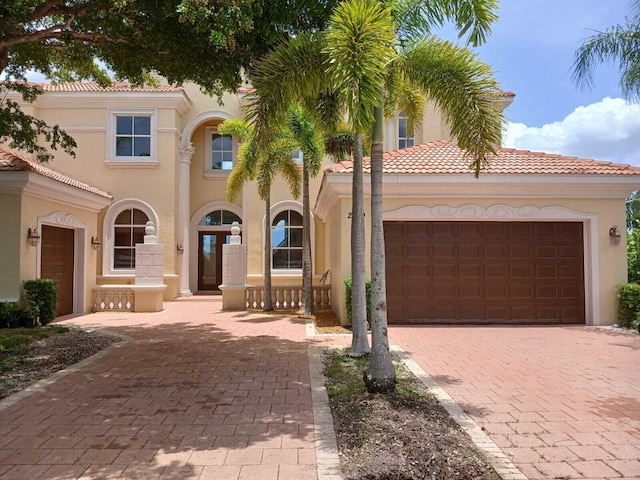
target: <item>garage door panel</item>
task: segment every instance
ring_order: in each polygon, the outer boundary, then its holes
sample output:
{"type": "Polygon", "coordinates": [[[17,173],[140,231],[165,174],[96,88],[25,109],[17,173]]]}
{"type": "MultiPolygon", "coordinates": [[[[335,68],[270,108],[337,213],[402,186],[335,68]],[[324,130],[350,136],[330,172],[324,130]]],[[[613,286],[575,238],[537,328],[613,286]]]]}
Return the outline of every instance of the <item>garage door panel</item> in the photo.
{"type": "Polygon", "coordinates": [[[529,284],[512,284],[509,289],[510,295],[510,300],[532,300],[534,297],[534,290],[533,285],[529,284]]]}
{"type": "Polygon", "coordinates": [[[509,249],[509,254],[510,258],[514,260],[521,259],[525,259],[529,260],[533,258],[534,254],[534,246],[530,245],[524,245],[512,244],[509,249]]]}
{"type": "Polygon", "coordinates": [[[510,275],[512,280],[526,280],[530,281],[533,277],[533,269],[532,265],[528,264],[521,265],[518,264],[510,266],[510,275]]]}
{"type": "Polygon", "coordinates": [[[483,266],[479,264],[460,264],[458,268],[459,274],[459,278],[466,281],[480,279],[483,277],[483,266]]]}
{"type": "Polygon", "coordinates": [[[497,283],[493,282],[490,284],[485,284],[485,297],[487,301],[495,300],[504,301],[508,296],[508,285],[505,283],[497,283]]]}
{"type": "Polygon", "coordinates": [[[484,266],[485,278],[488,280],[503,280],[508,278],[507,265],[501,264],[485,264],[484,266]]]}
{"type": "Polygon", "coordinates": [[[468,322],[487,323],[584,323],[583,227],[580,222],[387,222],[385,227],[389,319],[390,323],[468,322]]]}
{"type": "Polygon", "coordinates": [[[536,279],[557,279],[558,277],[559,266],[555,264],[550,264],[546,265],[535,265],[535,275],[536,279]]]}
{"type": "Polygon", "coordinates": [[[550,285],[537,285],[535,290],[536,292],[536,297],[542,300],[545,299],[554,299],[552,300],[558,299],[559,289],[556,285],[550,285]]]}

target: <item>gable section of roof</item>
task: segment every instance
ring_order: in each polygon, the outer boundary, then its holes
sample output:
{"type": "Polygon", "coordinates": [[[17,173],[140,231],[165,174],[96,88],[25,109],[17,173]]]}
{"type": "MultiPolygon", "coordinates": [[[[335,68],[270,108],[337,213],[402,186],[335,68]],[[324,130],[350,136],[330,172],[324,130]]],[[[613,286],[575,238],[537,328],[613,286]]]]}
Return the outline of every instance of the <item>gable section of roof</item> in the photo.
{"type": "Polygon", "coordinates": [[[39,175],[87,192],[109,199],[113,198],[110,194],[90,185],[63,174],[26,156],[20,154],[0,147],[0,172],[5,171],[19,171],[32,172],[39,175]]]}
{"type": "MultiPolygon", "coordinates": [[[[488,159],[481,171],[481,175],[627,175],[640,175],[640,167],[567,156],[507,148],[496,148],[496,154],[488,159]]],[[[472,173],[469,167],[470,160],[463,150],[459,148],[455,142],[439,141],[384,153],[384,173],[394,175],[468,175],[472,173]]],[[[352,162],[341,162],[325,166],[325,172],[352,174],[353,170],[352,162]]],[[[365,173],[370,173],[370,157],[365,157],[363,166],[365,173]]]]}

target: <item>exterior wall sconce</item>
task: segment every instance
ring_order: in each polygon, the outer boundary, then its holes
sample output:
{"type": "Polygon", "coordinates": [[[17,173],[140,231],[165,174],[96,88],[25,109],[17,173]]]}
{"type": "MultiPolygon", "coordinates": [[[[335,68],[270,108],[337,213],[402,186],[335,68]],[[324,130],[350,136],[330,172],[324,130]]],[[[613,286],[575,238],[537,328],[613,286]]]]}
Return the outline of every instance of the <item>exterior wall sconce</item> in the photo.
{"type": "Polygon", "coordinates": [[[91,237],[91,245],[93,249],[97,251],[98,250],[100,249],[101,243],[98,237],[91,237]]]}
{"type": "Polygon", "coordinates": [[[619,245],[621,240],[621,235],[616,224],[609,229],[609,234],[611,241],[612,245],[619,245]]]}
{"type": "Polygon", "coordinates": [[[35,247],[38,246],[41,236],[36,227],[32,228],[34,229],[30,228],[28,230],[28,239],[31,245],[31,246],[35,247]]]}
{"type": "Polygon", "coordinates": [[[177,244],[177,248],[178,254],[183,254],[184,252],[184,248],[182,244],[177,244]]]}

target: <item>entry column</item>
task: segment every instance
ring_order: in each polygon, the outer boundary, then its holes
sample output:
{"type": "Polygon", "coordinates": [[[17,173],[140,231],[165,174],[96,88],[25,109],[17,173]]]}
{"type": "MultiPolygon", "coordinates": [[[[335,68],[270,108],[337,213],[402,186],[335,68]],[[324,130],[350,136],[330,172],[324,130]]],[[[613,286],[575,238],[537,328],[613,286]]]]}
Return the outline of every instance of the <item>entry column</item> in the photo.
{"type": "Polygon", "coordinates": [[[189,261],[190,255],[189,248],[190,206],[190,163],[195,149],[190,142],[179,144],[179,159],[180,163],[179,170],[178,201],[178,252],[181,258],[179,259],[180,269],[180,296],[188,296],[192,295],[189,285],[189,261]]]}

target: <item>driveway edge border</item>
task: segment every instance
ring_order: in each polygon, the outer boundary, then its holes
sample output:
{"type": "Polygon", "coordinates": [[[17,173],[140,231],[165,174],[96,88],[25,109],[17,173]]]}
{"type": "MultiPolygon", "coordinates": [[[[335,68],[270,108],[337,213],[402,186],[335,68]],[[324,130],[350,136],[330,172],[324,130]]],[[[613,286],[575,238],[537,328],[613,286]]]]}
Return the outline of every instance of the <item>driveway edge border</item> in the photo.
{"type": "Polygon", "coordinates": [[[32,384],[20,391],[1,400],[0,401],[0,412],[12,406],[35,393],[40,391],[64,377],[80,370],[111,352],[111,350],[127,343],[131,340],[129,337],[114,333],[107,330],[92,328],[84,328],[73,326],[69,328],[76,328],[87,331],[97,331],[120,338],[120,341],[113,343],[105,348],[88,357],[74,364],[68,366],[32,384]]]}
{"type": "Polygon", "coordinates": [[[398,355],[408,369],[422,382],[437,399],[440,404],[445,408],[451,417],[469,436],[478,449],[484,454],[491,465],[503,480],[529,480],[489,437],[441,386],[430,377],[420,366],[416,361],[399,346],[393,345],[390,349],[398,355]]]}
{"type": "Polygon", "coordinates": [[[316,452],[316,460],[318,480],[343,480],[333,420],[329,405],[328,395],[325,384],[325,378],[322,372],[321,349],[315,345],[308,345],[307,349],[310,377],[310,381],[314,422],[314,428],[316,452]]]}

